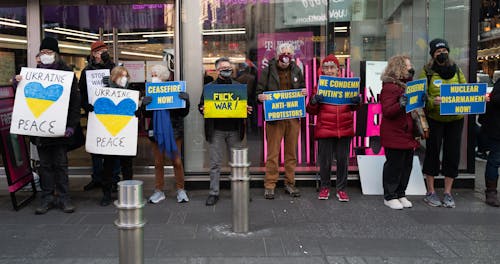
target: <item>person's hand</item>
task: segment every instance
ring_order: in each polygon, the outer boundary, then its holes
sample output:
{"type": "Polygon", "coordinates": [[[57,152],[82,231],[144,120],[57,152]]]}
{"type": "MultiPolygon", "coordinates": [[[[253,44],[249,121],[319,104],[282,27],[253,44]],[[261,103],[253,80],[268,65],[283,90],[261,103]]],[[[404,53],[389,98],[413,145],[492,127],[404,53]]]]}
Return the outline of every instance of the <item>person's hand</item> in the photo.
{"type": "Polygon", "coordinates": [[[489,94],[486,94],[485,99],[485,100],[487,103],[491,101],[489,94]]]}
{"type": "Polygon", "coordinates": [[[247,114],[251,115],[250,114],[252,113],[253,109],[253,107],[248,105],[247,106],[247,114]]]}
{"type": "Polygon", "coordinates": [[[142,104],[145,106],[149,105],[152,101],[152,97],[150,96],[144,96],[143,101],[142,99],[142,104]]]}
{"type": "Polygon", "coordinates": [[[324,96],[319,94],[315,94],[311,99],[310,103],[313,105],[314,105],[321,102],[322,100],[323,102],[324,96]]]}
{"type": "Polygon", "coordinates": [[[407,104],[407,97],[404,95],[402,95],[399,99],[399,104],[401,108],[405,108],[407,104]]]}
{"type": "Polygon", "coordinates": [[[94,112],[94,106],[92,104],[88,104],[87,109],[88,112],[94,112]]]}
{"type": "Polygon", "coordinates": [[[258,95],[258,99],[261,103],[262,102],[268,99],[267,95],[265,94],[260,94],[258,95]]]}
{"type": "Polygon", "coordinates": [[[438,97],[435,97],[433,102],[435,106],[436,105],[440,105],[441,101],[441,97],[440,96],[436,96],[438,97]]]}
{"type": "Polygon", "coordinates": [[[199,107],[199,111],[202,113],[200,114],[204,114],[204,106],[203,105],[199,107]]]}
{"type": "Polygon", "coordinates": [[[306,96],[307,94],[307,89],[306,88],[302,88],[301,91],[302,95],[306,96]]]}
{"type": "Polygon", "coordinates": [[[74,129],[70,127],[66,128],[65,132],[64,137],[71,137],[74,133],[74,129]]]}
{"type": "Polygon", "coordinates": [[[185,92],[179,92],[178,97],[179,95],[179,98],[187,101],[188,99],[189,101],[189,94],[185,92]]]}
{"type": "Polygon", "coordinates": [[[104,76],[102,82],[103,80],[103,84],[107,86],[111,85],[110,84],[110,76],[104,76]]]}
{"type": "Polygon", "coordinates": [[[16,75],[15,78],[16,81],[19,82],[22,80],[22,76],[20,75],[16,75]]]}
{"type": "Polygon", "coordinates": [[[353,97],[351,99],[351,103],[355,105],[357,105],[361,103],[361,98],[358,96],[353,97]]]}

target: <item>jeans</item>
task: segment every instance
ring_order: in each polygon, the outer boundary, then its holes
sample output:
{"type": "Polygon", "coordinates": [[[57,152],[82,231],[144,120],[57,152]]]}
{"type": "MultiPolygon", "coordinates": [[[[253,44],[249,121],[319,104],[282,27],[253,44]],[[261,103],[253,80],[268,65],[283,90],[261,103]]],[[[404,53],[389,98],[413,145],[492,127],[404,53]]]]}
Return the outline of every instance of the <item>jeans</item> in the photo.
{"type": "Polygon", "coordinates": [[[102,185],[104,193],[112,192],[111,191],[113,180],[113,172],[117,161],[117,159],[120,165],[124,180],[131,180],[133,176],[133,168],[132,164],[133,156],[123,156],[103,155],[104,158],[103,163],[102,185]]]}
{"type": "Polygon", "coordinates": [[[489,140],[490,146],[490,151],[487,160],[485,171],[485,177],[487,181],[497,181],[499,176],[498,170],[500,166],[500,140],[495,140],[491,139],[489,140]]]}
{"type": "Polygon", "coordinates": [[[231,148],[241,147],[241,141],[239,131],[228,131],[214,130],[212,141],[209,146],[210,164],[210,188],[209,195],[219,195],[220,169],[224,152],[230,153],[231,148]]]}
{"type": "Polygon", "coordinates": [[[40,160],[39,175],[40,173],[40,186],[42,190],[42,199],[53,199],[55,192],[58,195],[60,200],[63,201],[69,198],[68,191],[69,188],[68,183],[68,170],[67,147],[64,145],[53,145],[55,146],[41,147],[37,148],[40,160]]]}
{"type": "MultiPolygon", "coordinates": [[[[100,183],[102,183],[103,163],[103,156],[101,155],[95,154],[91,154],[92,164],[92,181],[100,183]]],[[[112,178],[115,183],[120,181],[120,161],[117,159],[114,164],[113,169],[113,176],[112,178]]]]}
{"type": "Polygon", "coordinates": [[[347,184],[348,169],[349,157],[349,149],[351,137],[343,137],[339,138],[322,138],[318,139],[318,158],[320,169],[321,187],[331,187],[331,170],[332,160],[335,152],[337,168],[336,179],[336,190],[344,190],[347,184]]]}

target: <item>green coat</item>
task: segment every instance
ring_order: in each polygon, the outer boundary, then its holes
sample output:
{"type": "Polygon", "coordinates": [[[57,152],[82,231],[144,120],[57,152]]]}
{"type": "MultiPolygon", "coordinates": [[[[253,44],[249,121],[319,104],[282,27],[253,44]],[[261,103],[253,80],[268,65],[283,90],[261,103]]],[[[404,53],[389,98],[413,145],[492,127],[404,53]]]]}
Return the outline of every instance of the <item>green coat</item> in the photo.
{"type": "MultiPolygon", "coordinates": [[[[263,69],[260,75],[258,83],[256,92],[256,96],[257,96],[265,91],[276,91],[280,90],[278,70],[277,69],[277,61],[274,59],[269,62],[269,66],[263,69]]],[[[291,62],[291,78],[290,82],[292,86],[287,89],[300,89],[305,88],[305,82],[303,74],[301,70],[295,63],[296,62],[291,62]]]]}

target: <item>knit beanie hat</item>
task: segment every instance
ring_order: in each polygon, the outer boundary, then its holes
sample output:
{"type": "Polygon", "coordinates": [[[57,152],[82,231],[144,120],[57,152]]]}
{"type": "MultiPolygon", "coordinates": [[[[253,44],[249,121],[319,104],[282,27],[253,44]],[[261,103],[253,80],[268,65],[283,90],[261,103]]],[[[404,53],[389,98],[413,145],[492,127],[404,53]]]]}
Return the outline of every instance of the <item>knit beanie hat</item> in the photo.
{"type": "Polygon", "coordinates": [[[91,44],[91,52],[95,52],[100,50],[103,49],[107,49],[107,45],[102,41],[96,41],[91,44]]]}
{"type": "Polygon", "coordinates": [[[51,37],[47,37],[43,39],[40,46],[40,51],[44,49],[52,50],[53,51],[57,53],[59,53],[58,41],[55,39],[51,37]]]}
{"type": "Polygon", "coordinates": [[[333,64],[336,65],[337,69],[340,69],[339,62],[337,58],[333,54],[329,54],[328,56],[324,58],[322,62],[322,66],[332,66],[333,64]]]}
{"type": "Polygon", "coordinates": [[[449,53],[449,47],[447,41],[443,39],[437,38],[435,39],[434,39],[429,43],[430,49],[430,53],[431,57],[433,56],[435,51],[438,49],[442,48],[446,48],[448,51],[449,53]]]}

